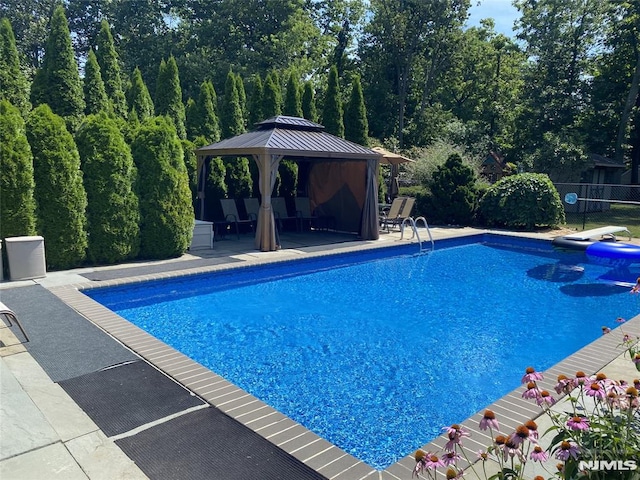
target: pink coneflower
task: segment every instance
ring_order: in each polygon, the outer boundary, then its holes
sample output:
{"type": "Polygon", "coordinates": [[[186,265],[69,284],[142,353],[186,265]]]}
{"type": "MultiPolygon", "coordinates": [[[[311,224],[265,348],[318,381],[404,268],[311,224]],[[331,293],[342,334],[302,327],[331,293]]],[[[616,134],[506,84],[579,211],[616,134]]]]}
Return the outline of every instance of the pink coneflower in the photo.
{"type": "Polygon", "coordinates": [[[575,416],[567,421],[567,427],[572,430],[584,431],[589,429],[589,421],[587,418],[579,416],[575,416]]]}
{"type": "Polygon", "coordinates": [[[455,465],[457,461],[461,459],[461,458],[457,453],[450,451],[443,454],[442,459],[443,462],[446,466],[455,465]]]}
{"type": "Polygon", "coordinates": [[[513,458],[517,456],[519,460],[523,461],[524,457],[523,453],[519,446],[509,437],[502,447],[503,457],[504,461],[508,461],[508,458],[513,458]]]}
{"type": "Polygon", "coordinates": [[[497,435],[494,440],[494,443],[499,447],[503,445],[504,445],[507,440],[507,437],[503,435],[497,435]]]}
{"type": "Polygon", "coordinates": [[[621,317],[617,317],[616,322],[617,323],[621,324],[625,322],[626,321],[625,319],[621,317]]]}
{"type": "Polygon", "coordinates": [[[597,383],[593,383],[588,387],[586,387],[586,394],[595,398],[600,399],[605,399],[606,395],[606,394],[603,388],[597,383]]]}
{"type": "Polygon", "coordinates": [[[545,390],[544,390],[542,391],[541,391],[539,396],[536,400],[536,401],[539,406],[546,405],[552,405],[556,403],[555,399],[551,396],[549,392],[545,390]]]}
{"type": "Polygon", "coordinates": [[[557,376],[557,383],[554,388],[558,394],[571,392],[575,386],[573,380],[569,378],[562,374],[557,376]]]}
{"type": "Polygon", "coordinates": [[[602,326],[601,328],[603,336],[604,335],[608,334],[612,331],[611,330],[610,328],[606,326],[602,326]]]}
{"type": "Polygon", "coordinates": [[[442,459],[440,459],[437,455],[433,454],[425,456],[424,460],[423,460],[426,468],[429,469],[435,469],[438,467],[444,467],[445,465],[442,459]]]}
{"type": "Polygon", "coordinates": [[[445,476],[447,480],[456,480],[462,478],[463,474],[463,470],[456,470],[453,468],[448,468],[445,476]]]}
{"type": "Polygon", "coordinates": [[[530,459],[542,463],[547,461],[548,457],[548,453],[545,452],[539,445],[535,445],[530,455],[530,459]]]}
{"type": "Polygon", "coordinates": [[[484,462],[488,460],[489,456],[489,454],[487,451],[483,450],[479,450],[477,453],[477,458],[482,461],[484,462]]]}
{"type": "Polygon", "coordinates": [[[522,395],[522,398],[533,399],[538,398],[540,394],[540,391],[537,386],[535,382],[528,382],[525,390],[522,395]]]}
{"type": "Polygon", "coordinates": [[[633,359],[632,360],[635,365],[636,365],[640,364],[640,353],[636,353],[633,359]]]}
{"type": "Polygon", "coordinates": [[[625,333],[622,340],[623,344],[631,343],[632,340],[630,335],[625,333]]]}
{"type": "Polygon", "coordinates": [[[497,420],[493,411],[486,409],[483,416],[479,424],[479,428],[482,430],[492,429],[499,430],[499,425],[497,420]]]}
{"type": "Polygon", "coordinates": [[[556,458],[560,460],[565,461],[571,457],[577,459],[580,450],[577,444],[573,442],[562,441],[558,450],[556,454],[556,458]]]}
{"type": "Polygon", "coordinates": [[[447,433],[449,440],[445,445],[445,451],[454,451],[456,445],[461,445],[462,438],[471,435],[463,428],[459,424],[454,424],[449,427],[444,427],[444,429],[447,433]]]}
{"type": "Polygon", "coordinates": [[[524,442],[524,441],[528,439],[530,434],[528,429],[525,425],[521,425],[516,428],[515,432],[510,435],[509,439],[516,447],[520,447],[524,442]]]}
{"type": "Polygon", "coordinates": [[[537,440],[539,435],[538,431],[538,427],[536,423],[532,420],[528,420],[524,425],[529,431],[529,437],[533,440],[537,440]]]}
{"type": "Polygon", "coordinates": [[[543,379],[543,377],[542,373],[537,372],[533,367],[527,367],[524,375],[521,380],[521,383],[525,383],[538,381],[543,379]]]}
{"type": "Polygon", "coordinates": [[[580,371],[579,370],[576,374],[575,379],[575,383],[578,385],[583,385],[588,384],[590,380],[589,379],[584,372],[580,371]]]}

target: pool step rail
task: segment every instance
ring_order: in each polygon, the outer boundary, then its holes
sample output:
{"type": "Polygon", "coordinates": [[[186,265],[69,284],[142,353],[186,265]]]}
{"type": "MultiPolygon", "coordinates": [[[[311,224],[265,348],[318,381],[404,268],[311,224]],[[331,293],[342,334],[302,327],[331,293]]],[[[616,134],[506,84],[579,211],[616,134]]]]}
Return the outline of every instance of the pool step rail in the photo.
{"type": "Polygon", "coordinates": [[[429,227],[426,219],[423,215],[415,219],[412,217],[407,217],[403,219],[400,230],[401,230],[401,234],[400,238],[402,241],[404,234],[404,230],[406,224],[411,228],[412,234],[410,239],[417,238],[419,245],[420,253],[426,252],[434,250],[434,241],[429,227]],[[426,247],[424,247],[421,239],[419,233],[417,226],[419,223],[423,223],[429,237],[430,250],[426,247]]]}

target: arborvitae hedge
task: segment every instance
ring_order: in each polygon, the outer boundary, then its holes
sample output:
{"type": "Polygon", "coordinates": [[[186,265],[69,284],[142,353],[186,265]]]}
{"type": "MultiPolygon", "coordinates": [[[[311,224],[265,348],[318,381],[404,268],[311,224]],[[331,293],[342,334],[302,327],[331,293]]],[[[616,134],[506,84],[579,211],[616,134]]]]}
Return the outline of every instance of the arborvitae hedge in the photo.
{"type": "Polygon", "coordinates": [[[246,92],[243,79],[239,74],[235,74],[236,88],[238,92],[238,97],[243,119],[243,130],[245,130],[247,125],[246,126],[246,121],[248,116],[247,99],[246,92]]]}
{"type": "Polygon", "coordinates": [[[106,20],[102,20],[100,30],[96,39],[96,55],[97,61],[100,66],[102,77],[105,84],[106,93],[112,104],[113,110],[116,115],[123,118],[127,118],[127,107],[121,75],[120,65],[109,25],[106,20]]]}
{"type": "Polygon", "coordinates": [[[174,57],[171,55],[167,61],[162,61],[160,67],[156,85],[155,110],[157,115],[165,115],[169,117],[173,123],[178,135],[180,139],[186,139],[185,116],[185,108],[182,99],[182,93],[177,65],[174,57]]]}
{"type": "Polygon", "coordinates": [[[188,175],[181,143],[174,126],[164,117],[156,117],[143,122],[132,144],[132,154],[138,170],[137,189],[141,215],[140,230],[141,240],[140,257],[159,259],[178,256],[184,253],[190,245],[193,232],[194,215],[192,206],[188,175]]]}
{"type": "Polygon", "coordinates": [[[212,157],[208,163],[207,176],[205,182],[205,214],[204,219],[210,221],[217,220],[223,217],[220,200],[227,197],[227,187],[225,182],[226,174],[226,168],[223,160],[219,157],[212,157]]]}
{"type": "Polygon", "coordinates": [[[13,106],[6,100],[0,100],[0,239],[16,236],[27,236],[36,234],[36,221],[35,212],[33,158],[26,134],[24,121],[18,108],[13,106]]]}
{"type": "Polygon", "coordinates": [[[128,104],[130,112],[135,112],[137,116],[138,121],[144,121],[154,115],[154,105],[151,96],[147,87],[143,80],[140,69],[136,67],[132,75],[130,88],[128,92],[128,104]]]}
{"type": "Polygon", "coordinates": [[[283,197],[295,197],[297,189],[298,169],[298,164],[293,161],[284,159],[280,163],[278,171],[280,179],[280,184],[278,194],[283,197]]]}
{"type": "MultiPolygon", "coordinates": [[[[191,194],[191,203],[194,208],[194,215],[195,213],[195,208],[197,201],[197,157],[195,153],[196,144],[188,140],[181,140],[184,156],[184,163],[187,171],[189,182],[189,187],[191,194]]],[[[197,142],[200,139],[196,139],[197,142]]]]}
{"type": "Polygon", "coordinates": [[[366,109],[361,85],[359,76],[355,76],[352,83],[352,90],[349,102],[344,115],[345,135],[345,139],[357,143],[361,145],[368,146],[369,142],[368,135],[368,125],[366,109]]]}
{"type": "Polygon", "coordinates": [[[137,172],[129,148],[115,121],[104,113],[87,117],[81,126],[76,136],[76,140],[81,160],[81,167],[84,174],[83,178],[88,201],[87,212],[89,239],[87,254],[89,259],[95,264],[111,264],[137,257],[139,250],[139,223],[140,217],[137,197],[133,190],[137,172]]]}
{"type": "Polygon", "coordinates": [[[315,122],[319,121],[318,120],[318,115],[316,107],[315,95],[313,86],[311,82],[307,81],[304,85],[304,88],[302,98],[302,105],[303,117],[308,120],[315,122]]]}
{"type": "Polygon", "coordinates": [[[292,71],[289,76],[284,103],[283,110],[284,115],[302,117],[303,115],[300,91],[300,87],[297,75],[292,71]]]}
{"type": "Polygon", "coordinates": [[[94,52],[90,49],[85,66],[84,88],[85,104],[85,114],[89,115],[98,113],[104,111],[108,113],[112,112],[112,105],[106,93],[105,86],[101,75],[99,66],[94,52]]]}
{"type": "Polygon", "coordinates": [[[87,242],[86,217],[87,197],[84,189],[79,154],[72,135],[67,131],[64,120],[53,113],[48,105],[41,105],[30,113],[27,123],[27,136],[33,154],[34,170],[37,230],[45,239],[47,266],[51,269],[67,269],[81,265],[86,257],[87,242]]]}
{"type": "Polygon", "coordinates": [[[197,101],[193,101],[193,105],[187,110],[187,133],[189,138],[194,139],[198,137],[205,137],[207,145],[219,141],[220,137],[220,130],[218,118],[216,112],[217,95],[211,82],[206,81],[201,84],[197,101]]]}
{"type": "Polygon", "coordinates": [[[323,116],[323,124],[327,132],[339,137],[344,137],[344,128],[342,103],[340,98],[338,72],[335,65],[331,67],[328,78],[328,85],[324,101],[323,116]]]}
{"type": "Polygon", "coordinates": [[[15,37],[10,22],[6,17],[0,20],[0,98],[8,101],[19,109],[22,115],[25,116],[31,107],[29,100],[30,85],[20,66],[19,54],[16,45],[15,37]]]}
{"type": "Polygon", "coordinates": [[[255,124],[265,119],[262,108],[263,98],[263,86],[262,81],[259,75],[254,75],[252,83],[251,94],[248,107],[248,129],[251,130],[255,128],[255,124]]]}
{"type": "Polygon", "coordinates": [[[438,223],[468,226],[473,223],[478,199],[476,187],[476,174],[472,168],[464,164],[459,154],[451,154],[443,165],[437,167],[428,186],[431,193],[433,222],[438,223]]]}
{"type": "Polygon", "coordinates": [[[70,132],[75,132],[82,119],[84,111],[84,99],[82,84],[72,46],[69,28],[63,7],[59,5],[54,10],[49,29],[49,35],[46,45],[42,67],[36,77],[32,91],[32,102],[36,105],[43,103],[48,104],[54,113],[64,118],[70,132]]]}
{"type": "Polygon", "coordinates": [[[220,116],[221,136],[224,139],[233,137],[242,133],[245,131],[243,114],[241,108],[236,78],[233,72],[229,70],[225,84],[224,96],[221,102],[220,116]]]}
{"type": "Polygon", "coordinates": [[[266,78],[263,86],[262,105],[262,112],[265,119],[280,115],[282,111],[282,101],[280,88],[278,83],[274,80],[275,76],[274,74],[269,74],[266,78]]]}

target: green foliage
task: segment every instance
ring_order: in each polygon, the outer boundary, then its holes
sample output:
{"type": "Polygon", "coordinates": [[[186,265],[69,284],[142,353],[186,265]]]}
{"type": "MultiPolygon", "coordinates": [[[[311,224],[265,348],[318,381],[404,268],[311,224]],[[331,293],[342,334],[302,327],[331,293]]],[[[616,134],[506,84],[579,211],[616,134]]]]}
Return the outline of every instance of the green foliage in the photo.
{"type": "Polygon", "coordinates": [[[112,264],[136,257],[139,251],[139,227],[140,215],[137,196],[134,192],[134,183],[137,175],[130,150],[114,119],[102,113],[87,117],[81,126],[76,136],[76,141],[81,160],[81,167],[84,174],[83,179],[87,197],[87,215],[89,239],[87,254],[89,259],[96,264],[112,264]]]}
{"type": "Polygon", "coordinates": [[[140,257],[159,259],[178,256],[184,253],[189,246],[192,238],[194,217],[188,173],[185,165],[183,149],[175,129],[165,117],[154,117],[143,122],[132,144],[131,150],[138,172],[137,191],[139,200],[141,220],[140,225],[140,257]]]}
{"type": "Polygon", "coordinates": [[[244,84],[242,77],[238,74],[235,75],[236,88],[238,92],[238,96],[241,112],[242,110],[243,122],[243,126],[246,130],[246,119],[248,115],[247,99],[244,84]]]}
{"type": "Polygon", "coordinates": [[[233,72],[229,71],[227,77],[224,94],[222,101],[220,118],[221,132],[221,137],[224,139],[239,135],[245,131],[244,122],[237,85],[236,78],[233,72]]]}
{"type": "Polygon", "coordinates": [[[265,119],[280,115],[282,112],[282,101],[280,88],[276,78],[275,80],[273,72],[266,77],[263,88],[262,105],[262,113],[265,119]]]}
{"type": "Polygon", "coordinates": [[[230,157],[224,160],[226,173],[225,177],[225,181],[229,198],[236,198],[238,199],[250,197],[253,189],[252,179],[249,164],[249,159],[242,157],[230,157]]]}
{"type": "Polygon", "coordinates": [[[251,87],[251,94],[248,106],[248,125],[249,129],[253,129],[255,124],[265,119],[262,108],[263,100],[263,86],[262,81],[259,75],[254,75],[251,87]]]}
{"type": "Polygon", "coordinates": [[[356,143],[365,146],[369,145],[367,116],[362,89],[359,76],[355,76],[352,82],[352,90],[349,102],[346,110],[344,114],[345,134],[345,139],[356,143]]]}
{"type": "Polygon", "coordinates": [[[479,211],[481,218],[486,225],[516,228],[524,228],[531,230],[537,227],[554,227],[564,224],[565,220],[564,209],[557,190],[547,175],[532,173],[523,173],[503,178],[488,188],[479,204],[479,211]]]}
{"type": "Polygon", "coordinates": [[[197,157],[195,153],[196,144],[188,140],[182,140],[181,142],[184,155],[184,163],[187,171],[189,182],[189,187],[191,194],[191,202],[194,208],[194,214],[197,203],[197,174],[198,176],[197,167],[197,157]]]}
{"type": "Polygon", "coordinates": [[[129,110],[135,113],[139,121],[144,121],[154,115],[154,105],[151,96],[147,87],[143,80],[140,69],[136,67],[132,74],[131,85],[128,91],[128,102],[129,110]]]}
{"type": "Polygon", "coordinates": [[[21,68],[19,54],[16,46],[16,42],[10,21],[5,17],[0,20],[0,100],[6,100],[18,108],[24,117],[31,107],[29,100],[29,83],[21,68]]]}
{"type": "Polygon", "coordinates": [[[303,116],[299,82],[296,74],[292,69],[288,80],[283,108],[283,114],[285,115],[299,117],[303,116]]]}
{"type": "Polygon", "coordinates": [[[71,42],[70,33],[63,6],[59,5],[54,9],[50,24],[50,31],[46,46],[42,68],[34,82],[35,89],[32,89],[32,104],[37,105],[44,103],[48,104],[54,113],[64,118],[69,130],[75,132],[82,118],[84,110],[84,101],[81,81],[71,42]]]}
{"type": "Polygon", "coordinates": [[[304,85],[303,93],[302,98],[302,104],[303,118],[314,122],[318,122],[318,115],[316,107],[315,94],[313,86],[311,82],[307,81],[304,85]]]}
{"type": "Polygon", "coordinates": [[[342,103],[340,98],[338,72],[334,64],[329,71],[327,90],[325,95],[322,121],[327,132],[339,137],[344,137],[345,131],[343,119],[343,112],[342,103]]]}
{"type": "Polygon", "coordinates": [[[469,166],[469,160],[461,148],[448,142],[438,141],[425,148],[413,148],[406,151],[405,154],[408,158],[415,160],[415,163],[406,164],[400,167],[405,169],[407,179],[412,183],[427,185],[431,182],[434,173],[439,166],[443,165],[450,156],[454,154],[460,154],[469,166]]]}
{"type": "Polygon", "coordinates": [[[87,198],[83,183],[79,154],[73,138],[66,128],[64,120],[52,112],[48,105],[41,105],[30,113],[27,123],[27,136],[33,155],[37,227],[38,233],[44,237],[47,248],[46,262],[50,269],[65,269],[81,265],[85,258],[87,246],[87,228],[85,214],[87,198]]]}
{"type": "Polygon", "coordinates": [[[186,139],[185,116],[185,108],[182,99],[182,93],[177,65],[174,57],[170,56],[168,60],[161,62],[156,84],[155,109],[156,115],[166,115],[172,121],[180,139],[186,139]]]}
{"type": "Polygon", "coordinates": [[[540,173],[546,173],[555,182],[579,182],[583,173],[589,168],[589,157],[584,150],[580,143],[564,135],[560,135],[550,132],[543,133],[543,140],[533,152],[523,158],[523,164],[533,171],[540,173]]]}
{"type": "Polygon", "coordinates": [[[102,20],[100,30],[96,39],[96,57],[101,70],[102,77],[104,81],[106,93],[112,104],[114,113],[123,118],[127,118],[127,105],[124,93],[119,60],[115,48],[114,42],[109,25],[108,20],[102,20]]]}
{"type": "Polygon", "coordinates": [[[472,224],[478,200],[475,186],[477,178],[473,169],[463,163],[462,157],[458,154],[451,154],[443,165],[437,167],[428,186],[430,190],[433,209],[431,216],[434,222],[466,226],[472,224]]]}
{"type": "Polygon", "coordinates": [[[90,49],[85,66],[84,86],[85,108],[85,115],[96,114],[102,111],[108,112],[112,112],[112,105],[107,96],[104,83],[101,76],[100,69],[94,51],[90,49]]]}
{"type": "Polygon", "coordinates": [[[220,199],[227,198],[227,187],[225,182],[226,172],[226,168],[223,160],[219,157],[213,157],[208,161],[207,174],[205,182],[205,220],[211,221],[219,219],[223,217],[220,201],[220,199]]]}
{"type": "Polygon", "coordinates": [[[297,186],[298,172],[298,166],[296,162],[284,159],[280,163],[278,171],[280,180],[279,196],[286,197],[295,197],[298,185],[297,186]]]}
{"type": "Polygon", "coordinates": [[[220,137],[220,129],[218,119],[216,112],[217,96],[213,84],[208,81],[201,84],[198,98],[187,110],[187,129],[188,137],[194,139],[197,137],[204,137],[207,145],[219,141],[220,137]]]}
{"type": "Polygon", "coordinates": [[[6,100],[0,100],[0,239],[15,236],[25,236],[36,235],[36,224],[34,191],[35,187],[34,181],[33,158],[26,134],[24,121],[18,108],[13,106],[6,100]]]}

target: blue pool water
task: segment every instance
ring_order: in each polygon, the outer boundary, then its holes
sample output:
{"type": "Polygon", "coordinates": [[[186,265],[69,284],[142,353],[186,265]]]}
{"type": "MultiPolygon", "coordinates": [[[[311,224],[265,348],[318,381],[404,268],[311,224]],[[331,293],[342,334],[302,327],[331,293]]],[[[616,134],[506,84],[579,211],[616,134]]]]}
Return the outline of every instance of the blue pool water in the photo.
{"type": "Polygon", "coordinates": [[[479,243],[466,244],[439,242],[435,251],[426,255],[404,255],[374,259],[371,253],[224,272],[174,280],[86,291],[88,295],[163,341],[194,359],[373,467],[383,469],[439,435],[445,425],[464,420],[518,386],[527,365],[543,371],[601,335],[601,325],[615,326],[617,316],[629,318],[638,313],[640,300],[623,287],[612,285],[610,267],[587,264],[583,254],[568,254],[479,243]]]}

